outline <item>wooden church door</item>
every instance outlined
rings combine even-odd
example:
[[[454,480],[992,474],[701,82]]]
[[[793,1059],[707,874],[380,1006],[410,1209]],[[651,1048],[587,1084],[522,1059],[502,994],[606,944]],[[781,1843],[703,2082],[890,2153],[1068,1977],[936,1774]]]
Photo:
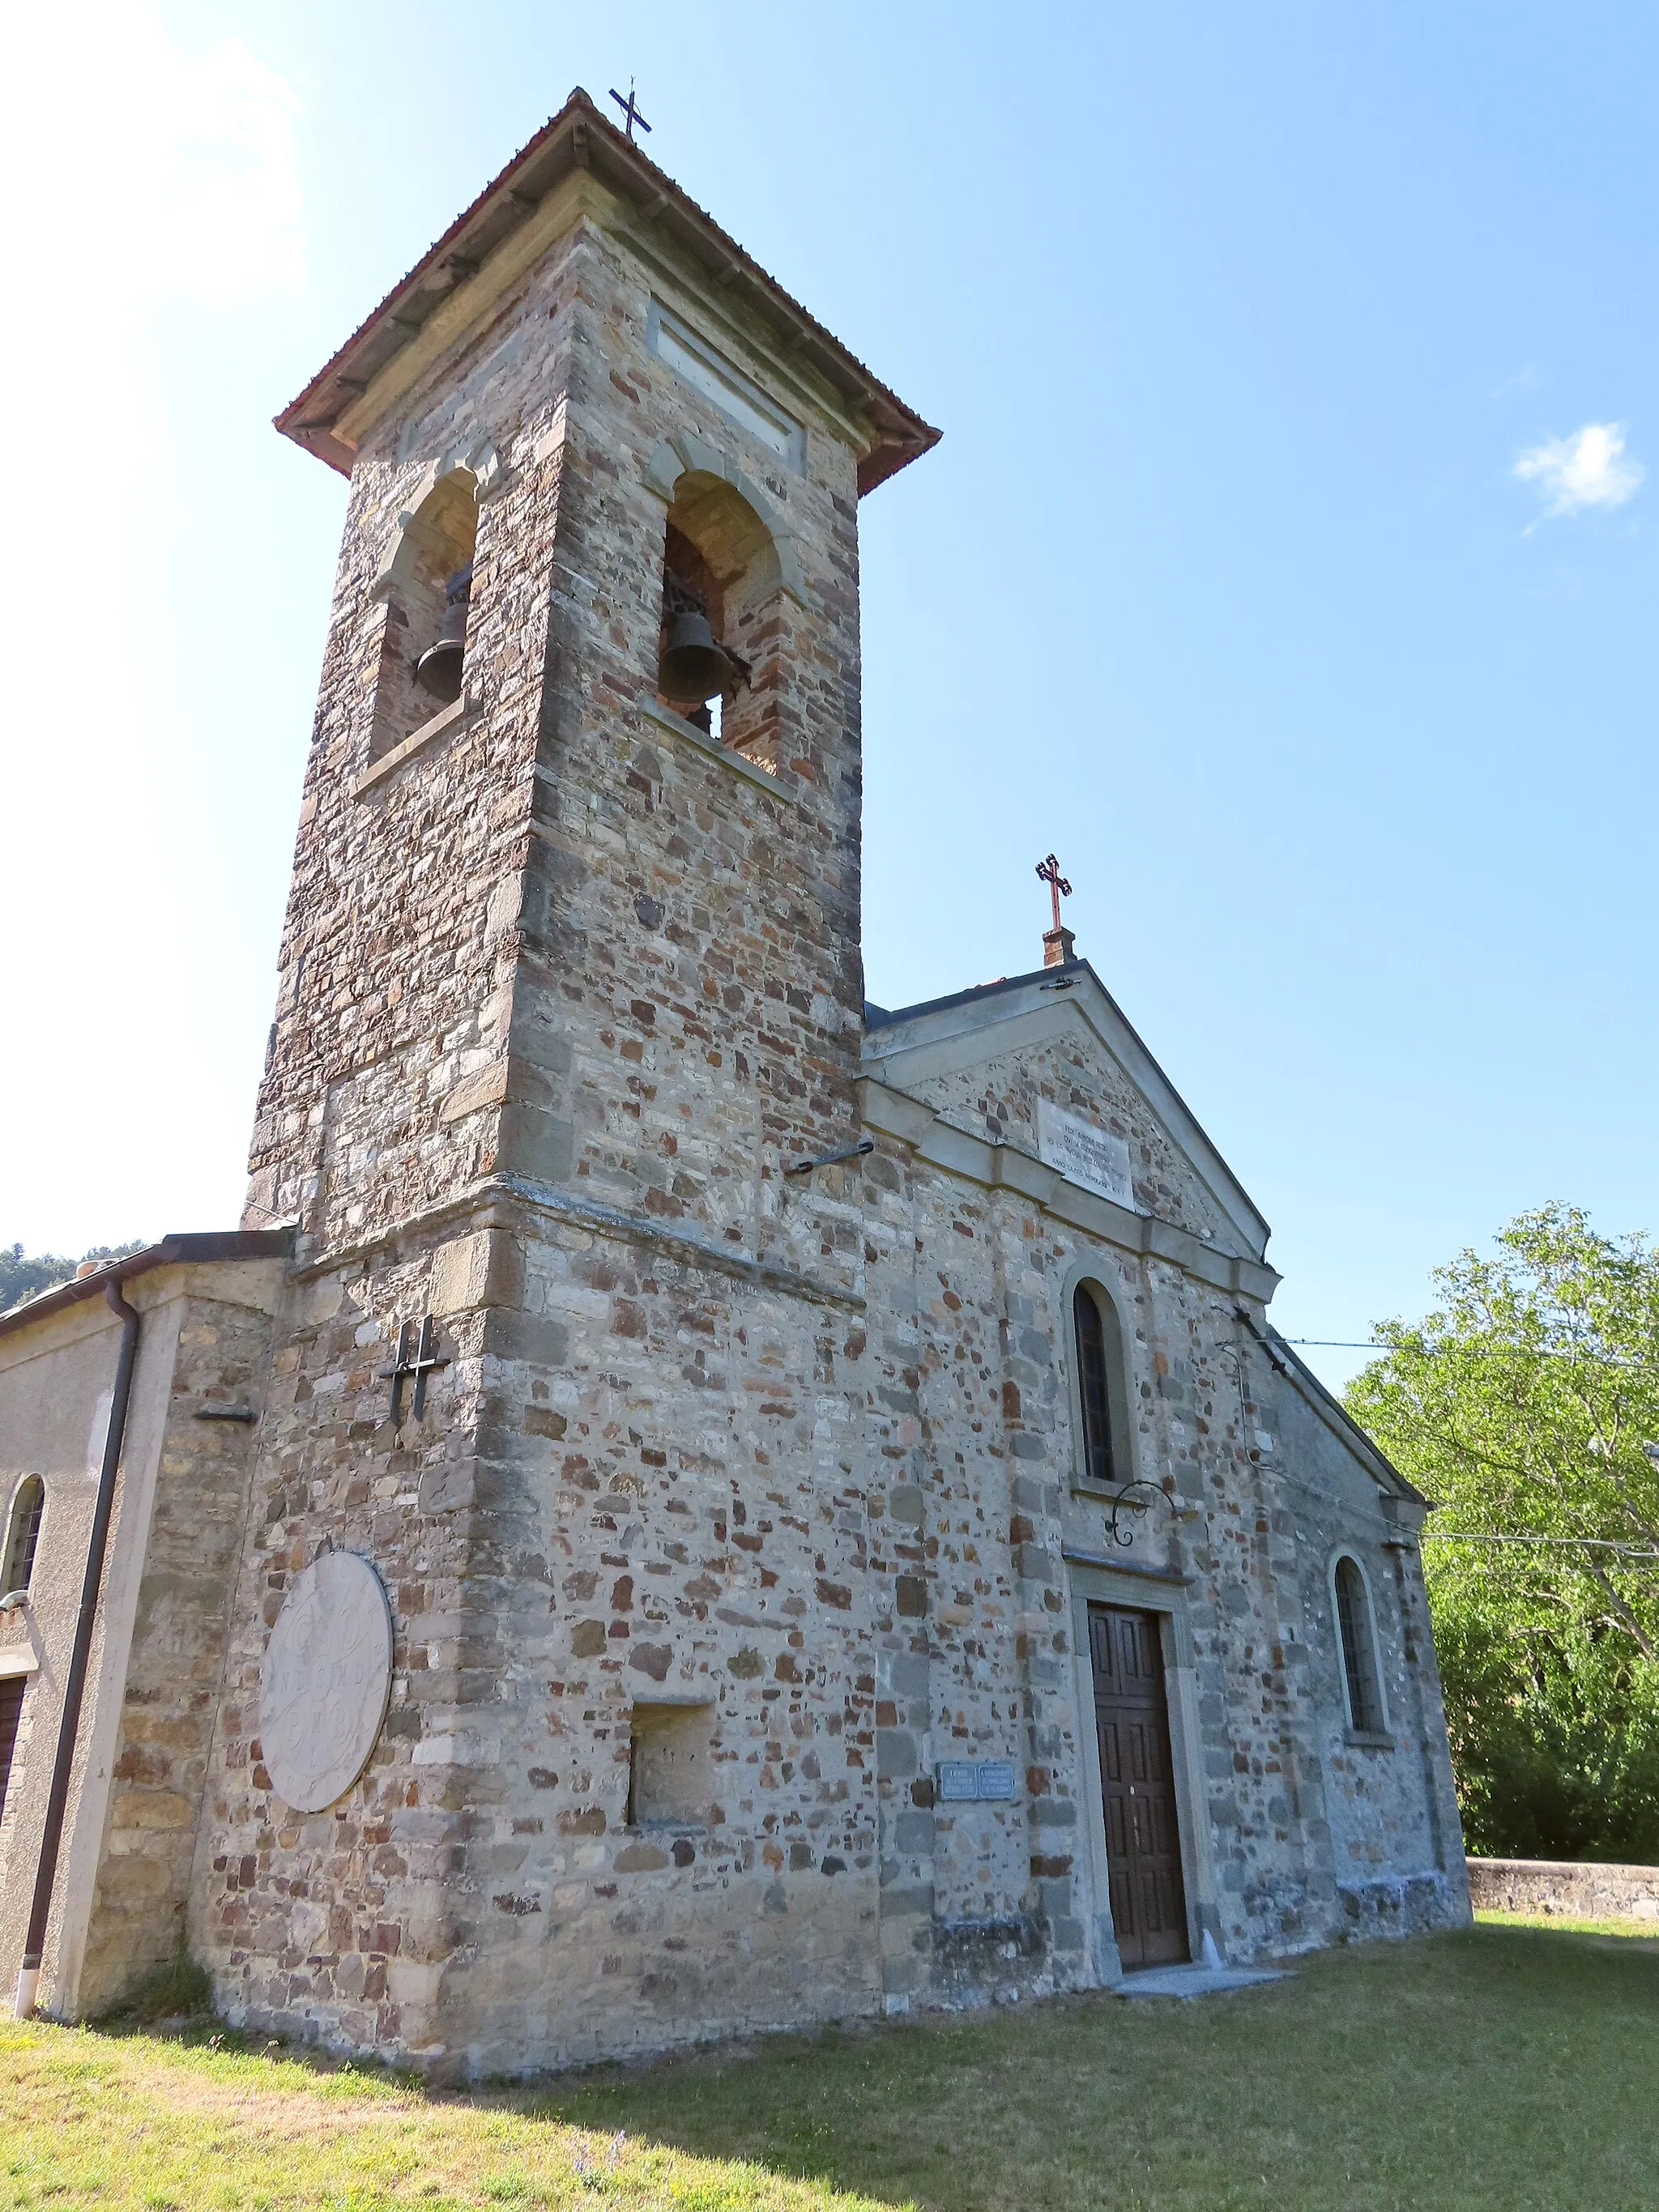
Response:
[[[1125,1969],[1186,1960],[1189,1954],[1158,1618],[1153,1613],[1114,1608],[1091,1608],[1089,1618],[1096,1717],[1109,1868],[1110,1910],[1121,1958]]]

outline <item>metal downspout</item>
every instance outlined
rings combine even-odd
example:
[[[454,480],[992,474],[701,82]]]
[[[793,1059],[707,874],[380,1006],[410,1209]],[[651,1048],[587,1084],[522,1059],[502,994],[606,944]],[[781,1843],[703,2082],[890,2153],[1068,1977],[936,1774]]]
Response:
[[[122,1335],[74,1641],[65,1684],[57,1747],[25,1946],[15,1996],[15,2017],[25,2020],[33,2009],[56,1877],[86,1678],[88,1674],[140,1329],[140,1312],[125,1299],[118,1281],[106,1286],[106,1302],[123,1322]]]

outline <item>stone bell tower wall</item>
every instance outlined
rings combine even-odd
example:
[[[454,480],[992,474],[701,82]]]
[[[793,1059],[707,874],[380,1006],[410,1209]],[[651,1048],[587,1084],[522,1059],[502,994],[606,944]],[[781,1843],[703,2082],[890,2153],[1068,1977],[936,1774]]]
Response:
[[[489,426],[516,423],[534,404],[545,426],[570,357],[576,240],[545,263],[467,362],[365,447],[355,467],[301,806],[270,1049],[251,1145],[248,1222],[301,1218],[305,1252],[357,1248],[452,1200],[492,1165],[495,1130],[464,1110],[468,1079],[501,1058],[510,1004],[515,886],[524,862],[547,647],[548,580],[560,507],[561,453],[557,439],[509,467]],[[434,707],[427,732],[372,762],[377,689],[387,647],[388,593],[405,530],[439,479],[463,469],[477,489],[477,546],[464,696],[446,717]]]
[[[251,1152],[248,1222],[302,1218],[302,1252],[337,1253],[424,1218],[496,1172],[581,1188],[592,1198],[742,1237],[764,1210],[763,1174],[850,1133],[860,1014],[856,458],[851,427],[812,414],[799,379],[781,387],[799,430],[783,459],[651,349],[666,296],[675,326],[715,332],[708,351],[762,394],[766,365],[732,319],[631,235],[624,210],[587,179],[568,191],[569,224],[489,322],[365,441],[356,464],[282,950],[276,1019]],[[743,633],[754,666],[751,753],[723,750],[653,702],[665,538],[671,510],[717,521],[721,501],[759,550]],[[375,711],[400,549],[438,482],[458,471],[477,489],[477,547],[462,700],[375,758]]]
[[[861,1022],[856,499],[860,431],[804,366],[785,373],[743,314],[586,174],[541,211],[541,258],[360,441],[301,819],[274,1041],[253,1145],[249,1220],[300,1215],[304,1225],[264,1411],[192,1909],[192,1935],[233,2016],[335,2043],[488,2071],[878,2004],[872,1644],[859,1372],[863,1256],[854,1219],[781,1170],[852,1138]],[[265,1638],[292,1580],[330,1543],[371,1559],[393,1607],[393,1678],[386,1726],[362,1778],[328,1812],[298,1814],[275,1794],[258,1736]],[[477,484],[477,529],[464,690],[453,714],[385,746],[374,699],[394,635],[387,601],[405,532],[456,469]],[[664,548],[672,518],[709,548],[752,678],[737,752],[655,702]],[[678,1825],[634,1805],[637,1739],[707,1725],[705,1819]],[[385,1372],[400,1320],[432,1315],[445,1364],[394,1425]]]

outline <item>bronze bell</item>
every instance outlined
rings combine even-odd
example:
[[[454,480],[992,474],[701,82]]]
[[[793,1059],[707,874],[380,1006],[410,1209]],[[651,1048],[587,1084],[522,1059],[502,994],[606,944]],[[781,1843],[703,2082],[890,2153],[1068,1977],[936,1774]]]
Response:
[[[472,563],[467,566],[450,577],[446,586],[444,610],[435,641],[419,656],[415,671],[418,684],[443,704],[452,702],[460,696]]]
[[[674,612],[669,623],[666,644],[659,665],[659,690],[665,698],[682,704],[702,704],[724,690],[731,679],[732,664],[714,639],[708,615],[694,608]]]

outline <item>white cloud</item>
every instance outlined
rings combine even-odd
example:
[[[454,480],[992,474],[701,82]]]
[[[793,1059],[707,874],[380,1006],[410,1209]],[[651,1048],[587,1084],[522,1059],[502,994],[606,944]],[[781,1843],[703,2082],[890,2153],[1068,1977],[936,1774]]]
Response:
[[[1627,502],[1638,489],[1646,471],[1640,463],[1626,453],[1625,424],[1614,422],[1589,422],[1565,438],[1549,440],[1521,453],[1513,473],[1520,481],[1534,483],[1545,501],[1547,515],[1568,514],[1591,508],[1615,508]]]

